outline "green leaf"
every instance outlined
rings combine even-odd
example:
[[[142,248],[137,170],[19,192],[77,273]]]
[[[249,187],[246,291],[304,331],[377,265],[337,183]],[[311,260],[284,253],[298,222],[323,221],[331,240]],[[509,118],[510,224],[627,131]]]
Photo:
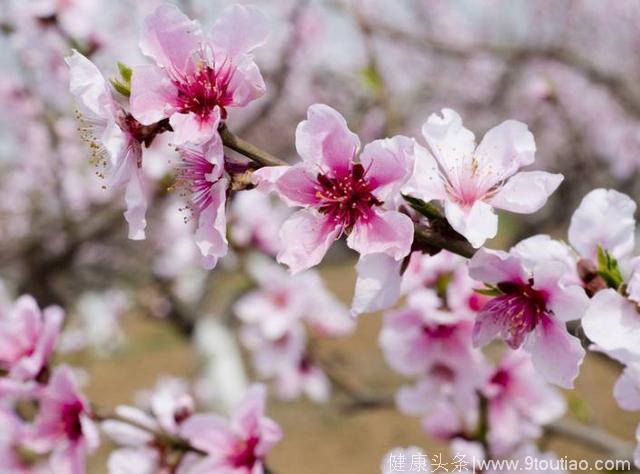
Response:
[[[617,260],[611,256],[611,255],[599,245],[597,247],[598,273],[604,280],[609,288],[618,289],[623,282],[623,278],[620,271]]]
[[[129,86],[115,79],[110,79],[110,81],[115,90],[121,94],[126,97],[130,97],[131,92]]]
[[[421,199],[408,195],[402,194],[403,197],[412,208],[419,213],[424,216],[431,219],[444,219],[444,217],[437,207],[430,203],[426,202]]]
[[[125,83],[125,84],[130,85],[131,80],[132,76],[132,69],[123,63],[119,62],[118,61],[117,65],[121,76]]]
[[[474,289],[474,292],[482,295],[489,296],[498,296],[502,294],[502,292],[496,287],[485,283],[485,288],[479,289]]]

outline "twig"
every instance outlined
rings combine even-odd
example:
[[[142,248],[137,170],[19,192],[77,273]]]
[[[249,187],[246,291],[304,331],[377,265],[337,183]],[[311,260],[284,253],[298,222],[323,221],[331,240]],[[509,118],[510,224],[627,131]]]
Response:
[[[285,161],[280,159],[266,152],[246,141],[240,138],[229,131],[225,124],[224,124],[218,129],[224,145],[233,150],[241,154],[263,166],[282,166],[289,164]]]

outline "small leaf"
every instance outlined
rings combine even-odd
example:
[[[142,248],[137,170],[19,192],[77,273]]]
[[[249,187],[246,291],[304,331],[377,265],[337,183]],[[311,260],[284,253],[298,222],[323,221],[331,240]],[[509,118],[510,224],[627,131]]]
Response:
[[[360,71],[360,74],[365,85],[375,92],[379,92],[382,88],[383,83],[381,77],[376,68],[370,65]]]
[[[473,291],[478,294],[495,297],[500,295],[503,294],[498,288],[490,285],[485,284],[485,288],[478,289],[474,289]]]
[[[126,97],[130,97],[131,92],[129,87],[118,80],[114,79],[110,79],[110,81],[115,90],[121,94]]]
[[[617,260],[611,256],[611,255],[599,245],[597,247],[598,273],[603,279],[609,288],[618,289],[623,283],[623,278],[619,268]]]
[[[428,218],[433,219],[444,219],[444,217],[437,207],[430,203],[426,202],[421,199],[409,195],[403,194],[401,195],[413,209],[422,215]]]
[[[119,62],[117,63],[118,69],[122,78],[127,85],[130,85],[131,80],[132,76],[132,69],[123,63]]]

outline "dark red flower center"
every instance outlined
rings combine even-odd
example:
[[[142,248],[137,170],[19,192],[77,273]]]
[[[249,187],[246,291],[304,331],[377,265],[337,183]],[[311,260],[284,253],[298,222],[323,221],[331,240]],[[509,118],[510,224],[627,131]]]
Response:
[[[431,338],[439,338],[445,339],[451,336],[455,330],[455,325],[437,324],[430,324],[432,325],[425,324],[422,328],[423,333]]]
[[[510,384],[511,380],[511,375],[505,370],[499,368],[492,376],[490,380],[491,384],[497,385],[504,389]]]
[[[335,177],[324,174],[318,174],[317,179],[320,188],[317,192],[317,197],[321,200],[320,211],[328,215],[337,224],[341,224],[344,230],[349,232],[358,220],[362,219],[366,220],[370,214],[370,209],[374,206],[379,206],[384,204],[372,194],[369,184],[365,178],[365,168],[358,163],[353,165],[352,169],[342,177]]]
[[[234,467],[241,467],[252,468],[258,460],[255,450],[259,442],[259,438],[255,436],[251,436],[239,446],[236,452],[231,456],[230,461]]]
[[[514,349],[520,347],[525,337],[529,332],[533,331],[547,312],[545,294],[533,288],[533,281],[523,284],[507,282],[497,284],[498,288],[503,294],[494,298],[487,302],[482,311],[490,314],[502,323],[503,336],[510,347]]]
[[[77,400],[74,403],[65,404],[62,408],[61,418],[65,434],[69,440],[74,441],[78,440],[82,435],[82,428],[80,418],[80,416],[83,411],[83,404]]]
[[[233,75],[234,69],[229,61],[225,60],[218,67],[199,63],[194,74],[187,76],[181,80],[174,80],[174,84],[178,89],[177,108],[180,113],[193,113],[197,115],[203,120],[208,118],[216,106],[220,107],[222,120],[226,118],[226,111],[225,107],[232,103],[233,95],[229,87]]]

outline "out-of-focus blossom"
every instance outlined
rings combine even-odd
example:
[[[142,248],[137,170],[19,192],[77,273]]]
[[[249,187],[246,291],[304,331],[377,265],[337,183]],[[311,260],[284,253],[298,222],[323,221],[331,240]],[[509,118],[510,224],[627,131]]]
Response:
[[[542,432],[541,427],[562,416],[567,407],[560,393],[537,376],[529,355],[522,351],[514,351],[506,354],[490,376],[482,394],[488,399],[488,437],[493,455],[499,456],[507,454],[522,442],[539,436]]]
[[[280,201],[274,202],[271,197],[258,190],[248,190],[237,194],[232,201],[230,209],[230,234],[234,245],[246,248],[255,248],[269,255],[275,256],[281,249],[279,234],[279,229],[289,213],[287,209]]]
[[[518,171],[522,167],[533,164],[536,148],[533,136],[525,124],[512,120],[506,121],[487,132],[481,143],[476,147],[474,134],[463,126],[460,116],[452,109],[442,109],[442,116],[431,115],[421,130],[433,155],[421,147],[416,147],[416,172],[404,191],[427,201],[434,200],[443,201],[447,220],[455,230],[467,238],[474,247],[479,248],[487,239],[495,237],[498,227],[498,218],[493,212],[493,207],[519,213],[532,213],[540,209],[562,181],[562,175],[536,171]]]
[[[393,210],[393,200],[403,184],[408,180],[413,170],[414,140],[401,136],[372,142],[364,147],[359,161],[354,161],[360,146],[359,138],[350,131],[344,118],[333,109],[325,105],[317,104],[308,108],[307,119],[299,124],[296,133],[296,148],[303,161],[297,165],[258,170],[254,175],[259,182],[272,182],[280,196],[290,205],[303,207],[285,222],[280,233],[284,248],[278,255],[278,261],[285,264],[295,273],[318,264],[334,241],[344,234],[348,235],[347,245],[363,255],[384,253],[399,261],[408,254],[413,238],[413,224],[408,216]]]
[[[54,351],[64,317],[64,311],[56,305],[40,310],[35,300],[28,294],[17,299],[7,312],[0,312],[0,369],[7,371],[11,377],[17,380],[25,381],[37,378],[46,367]]]
[[[263,464],[266,456],[282,437],[282,431],[276,423],[265,415],[266,389],[260,385],[254,385],[248,391],[242,402],[237,408],[229,421],[217,415],[194,415],[185,422],[181,429],[181,434],[195,447],[207,453],[205,458],[193,466],[191,473],[232,472],[239,474],[257,474],[263,471]]]
[[[84,474],[86,470],[86,456],[97,448],[99,444],[99,436],[97,428],[91,417],[91,412],[88,402],[78,389],[71,369],[67,366],[60,366],[54,371],[48,384],[44,389],[39,397],[39,412],[34,422],[33,435],[34,450],[41,452],[51,451],[49,462],[53,473],[60,474]]]
[[[406,375],[419,375],[440,364],[448,366],[460,367],[469,364],[475,355],[471,345],[471,337],[474,321],[466,315],[453,313],[443,308],[442,303],[433,290],[425,289],[415,291],[409,295],[406,307],[385,315],[383,328],[380,334],[379,341],[388,364],[395,370]]]
[[[44,463],[36,457],[29,459],[29,454],[38,454],[31,450],[29,443],[30,437],[30,425],[12,411],[4,407],[0,407],[0,426],[2,426],[2,430],[0,434],[0,472],[6,473],[25,474],[44,474],[50,471]]]
[[[265,20],[261,13],[252,8],[238,5],[229,8],[207,35],[203,34],[199,22],[189,19],[173,5],[166,4],[160,6],[145,20],[139,45],[142,52],[155,61],[155,65],[140,66],[134,69],[131,92],[131,109],[133,116],[143,124],[150,125],[168,117],[174,133],[174,144],[183,144],[187,142],[198,144],[206,142],[216,135],[219,123],[226,118],[228,107],[243,107],[262,95],[265,90],[263,79],[251,53],[266,40]]]
[[[196,385],[196,396],[208,406],[214,406],[227,413],[239,403],[247,390],[248,382],[244,364],[235,332],[216,317],[212,318],[204,318],[197,322],[194,335],[196,347],[204,362],[204,367],[200,374],[200,379]]]
[[[124,294],[115,290],[100,292],[88,292],[80,296],[77,303],[77,315],[79,319],[78,324],[65,330],[61,336],[58,346],[58,350],[65,351],[78,351],[90,346],[99,354],[105,356],[114,352],[122,343],[124,339],[124,335],[120,326],[120,319],[126,307],[126,300]]]
[[[522,346],[532,354],[533,365],[541,376],[551,382],[567,388],[572,386],[584,356],[584,351],[578,339],[567,332],[566,322],[581,318],[587,307],[588,299],[582,287],[567,282],[565,274],[569,270],[564,262],[557,260],[544,260],[544,249],[540,250],[540,261],[530,262],[526,255],[529,248],[526,241],[524,246],[517,245],[508,252],[480,249],[469,262],[470,277],[492,286],[498,294],[485,304],[478,315],[474,329],[474,344],[481,346],[486,344],[499,334],[513,350]]]
[[[120,447],[110,454],[108,465],[110,474],[127,474],[134,464],[140,473],[168,474],[174,472],[172,464],[174,454],[169,446],[163,446],[161,440],[156,439],[154,433],[162,433],[168,436],[177,437],[181,426],[194,412],[194,402],[181,379],[160,379],[156,387],[148,396],[149,412],[131,406],[120,406],[116,408],[116,414],[123,419],[132,421],[132,423],[118,420],[108,420],[103,422],[101,428]],[[179,462],[177,472],[186,472],[187,459]]]

